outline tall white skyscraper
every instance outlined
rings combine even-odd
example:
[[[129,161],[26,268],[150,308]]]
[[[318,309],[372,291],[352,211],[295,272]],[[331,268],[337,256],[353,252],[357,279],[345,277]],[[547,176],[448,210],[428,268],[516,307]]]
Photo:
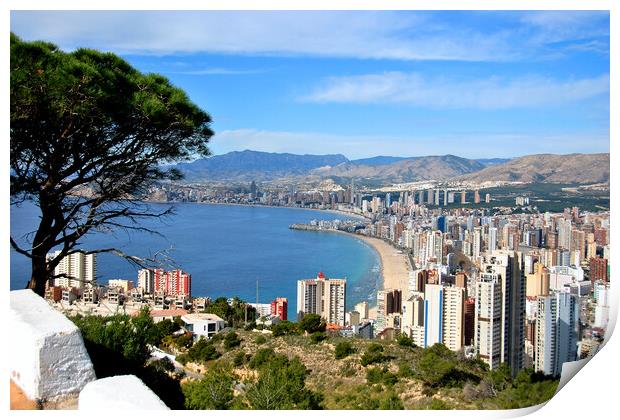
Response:
[[[299,320],[306,314],[319,314],[328,323],[337,324],[341,326],[345,326],[346,290],[346,280],[342,279],[327,279],[322,272],[319,272],[316,279],[299,280],[297,290],[297,315]]]
[[[461,287],[446,286],[443,290],[444,296],[443,321],[443,342],[451,351],[458,351],[463,347],[464,337],[464,304],[467,297],[466,289]]]
[[[437,343],[443,343],[443,309],[444,301],[443,286],[438,284],[428,284],[425,286],[424,301],[424,347],[429,347]]]
[[[497,249],[497,240],[498,240],[497,236],[498,232],[497,228],[493,227],[489,227],[488,238],[488,252],[491,253]]]
[[[476,286],[475,323],[474,345],[479,356],[488,364],[491,369],[497,369],[501,361],[502,303],[502,287],[500,275],[492,273],[481,273]]]
[[[547,375],[560,376],[563,363],[577,360],[577,349],[579,306],[575,296],[564,292],[557,292],[549,296],[538,296],[537,302],[536,339],[535,370],[540,371]]]
[[[525,283],[522,266],[522,255],[514,251],[496,251],[486,256],[481,268],[480,280],[478,286],[485,283],[499,284],[501,294],[501,300],[500,319],[501,323],[500,338],[501,342],[500,361],[510,366],[513,375],[523,368],[525,336],[524,326],[525,312]],[[487,285],[483,290],[489,296],[485,296],[487,308],[478,307],[483,301],[477,301],[477,310],[489,314],[496,315],[495,302],[496,286],[491,287]],[[488,316],[480,316],[476,315],[476,322],[486,324],[481,327],[489,323]],[[488,360],[490,368],[497,368],[495,364]],[[486,356],[495,357],[494,352]],[[490,323],[494,325],[495,319]]]
[[[88,285],[96,285],[96,254],[86,254],[81,251],[77,251],[65,256],[55,268],[54,273],[55,278],[53,282],[55,286],[67,287],[81,289]],[[60,254],[60,250],[47,255],[48,260],[55,258]]]

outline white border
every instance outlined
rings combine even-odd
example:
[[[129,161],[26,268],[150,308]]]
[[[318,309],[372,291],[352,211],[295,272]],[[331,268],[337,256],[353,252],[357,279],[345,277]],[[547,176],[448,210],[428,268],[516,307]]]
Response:
[[[3,49],[2,86],[0,91],[5,105],[2,115],[2,133],[5,133],[4,148],[5,153],[0,153],[1,183],[4,200],[1,209],[3,221],[9,220],[8,187],[8,169],[9,95],[8,88],[9,72],[8,57],[10,10],[141,10],[196,10],[200,9],[223,10],[396,10],[439,10],[443,9],[466,10],[610,10],[611,23],[610,98],[610,115],[619,115],[617,64],[619,35],[618,2],[611,0],[576,1],[572,0],[521,0],[481,1],[448,0],[422,1],[388,0],[377,2],[354,0],[327,1],[323,0],[274,0],[266,1],[232,0],[199,1],[177,0],[173,3],[156,0],[145,1],[93,0],[87,2],[72,0],[51,1],[39,0],[6,0],[2,2],[4,10],[1,22],[6,31],[0,41]],[[514,417],[534,411],[529,417],[536,419],[586,417],[611,417],[617,406],[617,393],[616,382],[620,372],[618,360],[620,345],[616,334],[611,336],[605,347],[552,399],[538,411],[534,408],[514,411],[438,412],[420,411],[403,413],[402,415],[429,418],[474,417],[478,419]],[[255,412],[184,412],[183,416],[207,416],[219,418],[266,417],[278,419],[292,416],[310,419],[318,415],[334,418],[344,415],[365,415],[353,412]],[[612,303],[610,325],[615,325],[618,309],[619,288],[611,279],[611,291]],[[618,131],[618,118],[610,118],[610,153],[615,156],[616,145],[611,139],[616,139]],[[9,283],[9,246],[7,241],[2,254],[5,283]],[[80,412],[47,412],[38,415],[81,418]],[[8,410],[8,376],[1,384],[1,397]],[[620,257],[616,248],[612,248],[611,267],[612,278]],[[368,413],[376,418],[392,418],[400,414],[393,412],[377,412]],[[619,173],[611,166],[611,183],[615,188]],[[610,244],[618,238],[616,225],[612,224],[610,235]],[[8,310],[8,287],[3,291],[5,316]],[[9,223],[0,223],[3,237],[7,239]],[[13,416],[35,416],[35,412],[9,412]],[[611,192],[611,208],[617,208],[618,200],[616,194]],[[94,413],[96,418],[109,417],[109,413]],[[5,336],[5,344],[10,345],[10,337]],[[131,413],[117,413],[123,417]],[[7,361],[2,357],[4,367]]]

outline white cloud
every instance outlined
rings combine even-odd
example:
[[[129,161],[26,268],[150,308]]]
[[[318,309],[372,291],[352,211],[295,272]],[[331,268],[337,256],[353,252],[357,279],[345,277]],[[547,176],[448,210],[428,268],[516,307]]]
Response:
[[[258,69],[240,69],[218,68],[206,68],[202,69],[191,70],[175,71],[161,71],[162,73],[169,74],[175,74],[194,75],[198,76],[207,75],[243,75],[264,73],[268,70]]]
[[[562,81],[536,76],[524,77],[509,79],[497,77],[473,80],[458,80],[438,77],[430,78],[417,73],[387,72],[385,73],[343,77],[333,77],[328,79],[314,91],[299,99],[306,102],[327,103],[395,103],[438,108],[460,108],[497,109],[562,104],[581,100],[609,92],[609,74],[593,78]]]
[[[472,132],[467,133],[455,132],[450,134],[403,137],[391,136],[347,136],[328,133],[275,131],[251,129],[237,129],[220,131],[211,139],[211,147],[214,154],[223,154],[231,151],[252,150],[270,152],[304,154],[343,154],[350,159],[362,158],[380,155],[405,156],[419,156],[452,154],[468,158],[510,157],[541,153],[584,153],[609,152],[609,133],[550,133]]]
[[[11,14],[11,29],[26,39],[43,39],[54,42],[67,49],[85,46],[122,53],[163,55],[167,54],[204,52],[234,54],[289,55],[303,55],[373,59],[491,61],[511,60],[524,56],[533,44],[548,42],[541,35],[553,34],[555,40],[575,36],[574,31],[560,31],[561,23],[554,26],[548,22],[557,18],[555,14],[546,15],[528,14],[520,21],[521,14],[510,15],[506,27],[499,30],[458,21],[442,22],[441,13],[424,12],[368,11],[273,11],[251,12],[195,11],[14,11]],[[576,20],[585,30],[599,22],[586,13],[581,21],[578,14],[571,14],[571,25]],[[486,15],[488,23],[493,21],[493,15]]]

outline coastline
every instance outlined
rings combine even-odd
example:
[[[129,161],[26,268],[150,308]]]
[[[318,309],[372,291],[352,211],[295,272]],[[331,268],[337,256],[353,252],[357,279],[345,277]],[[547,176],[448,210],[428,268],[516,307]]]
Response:
[[[366,221],[370,221],[369,218],[360,214],[339,210],[298,207],[294,206],[281,206],[258,204],[227,203],[196,202],[185,202],[163,201],[145,201],[145,203],[162,204],[168,204],[172,205],[177,204],[200,204],[204,205],[227,206],[259,207],[262,208],[277,208],[290,209],[305,210],[327,212],[341,215]]]
[[[381,267],[382,289],[398,289],[402,290],[404,296],[408,296],[409,265],[406,254],[404,254],[386,242],[379,238],[371,237],[338,230],[323,230],[319,232],[329,232],[340,233],[360,240],[371,246],[375,250],[379,256]],[[369,318],[376,319],[377,306],[369,307]]]

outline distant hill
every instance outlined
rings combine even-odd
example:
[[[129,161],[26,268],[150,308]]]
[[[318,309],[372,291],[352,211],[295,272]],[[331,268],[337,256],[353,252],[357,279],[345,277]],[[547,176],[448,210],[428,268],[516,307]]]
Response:
[[[504,158],[487,158],[483,159],[477,159],[475,160],[485,166],[492,166],[504,163],[509,161],[512,159]]]
[[[468,174],[455,178],[459,180],[477,182],[490,181],[536,182],[559,183],[569,183],[584,184],[609,182],[610,166],[610,156],[608,152],[598,154],[570,154],[566,155],[546,154],[532,155],[516,158],[504,163],[490,166],[478,172]]]
[[[456,180],[480,182],[487,181],[506,181],[572,183],[581,184],[609,182],[609,154],[536,155],[524,156],[510,160],[500,158],[472,160],[452,155],[412,157],[379,156],[349,161],[343,154],[317,155],[301,155],[286,153],[270,153],[246,150],[223,154],[176,165],[185,175],[185,179],[192,182],[207,181],[269,181],[286,178],[319,180],[328,178],[337,179],[342,183],[346,183],[352,178],[367,181],[374,185],[382,185],[429,180]]]
[[[481,170],[486,167],[474,160],[467,159],[452,155],[430,156],[401,159],[392,163],[380,165],[364,164],[356,164],[354,160],[329,168],[321,168],[313,170],[311,174],[325,177],[334,176],[348,178],[362,178],[382,180],[388,183],[400,183],[427,180],[446,180],[461,175]]]
[[[361,165],[374,166],[385,165],[393,163],[404,160],[411,159],[406,157],[382,156],[377,156],[375,157],[358,159],[349,161],[355,165]]]
[[[189,181],[212,180],[237,180],[241,181],[262,180],[268,180],[291,176],[307,174],[310,170],[320,167],[337,165],[349,161],[346,157],[340,154],[334,155],[299,155],[287,153],[271,153],[246,150],[244,151],[237,151],[201,159],[188,163],[179,164],[175,167],[185,174],[185,179]]]

